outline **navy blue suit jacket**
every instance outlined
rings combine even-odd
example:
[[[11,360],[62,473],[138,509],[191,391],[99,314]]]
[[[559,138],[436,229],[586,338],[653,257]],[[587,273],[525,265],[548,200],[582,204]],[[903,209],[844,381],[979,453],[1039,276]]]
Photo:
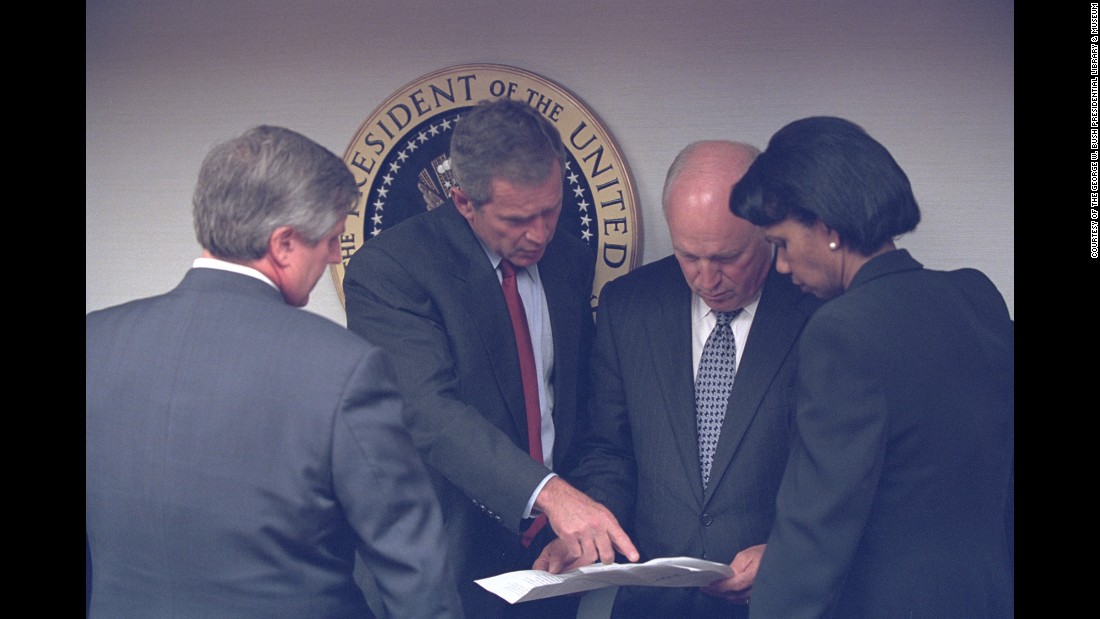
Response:
[[[390,352],[399,386],[406,398],[405,416],[416,444],[432,472],[443,509],[459,587],[467,614],[493,617],[507,605],[472,581],[479,578],[531,567],[535,557],[519,545],[522,515],[535,489],[549,471],[528,456],[526,411],[514,334],[498,276],[472,229],[450,201],[435,209],[406,220],[363,244],[348,262],[344,280],[348,327]],[[565,474],[572,468],[574,439],[586,392],[587,364],[593,329],[590,300],[595,257],[582,241],[559,230],[538,265],[550,315],[554,353],[554,471]]]
[[[859,270],[847,291],[823,305],[808,322],[799,342],[797,436],[778,496],[777,519],[754,586],[750,608],[753,619],[928,617],[977,619],[1013,616],[1012,574],[1005,519],[1014,450],[1014,327],[1004,301],[990,280],[972,268],[943,273],[924,269],[903,249],[873,258]]]
[[[768,274],[747,341],[738,343],[743,352],[717,446],[708,487],[703,490],[698,453],[692,365],[691,291],[675,258],[670,256],[614,280],[603,287],[597,314],[597,340],[593,355],[592,441],[575,475],[577,483],[592,497],[606,504],[628,528],[644,562],[655,557],[692,556],[729,564],[738,551],[765,542],[774,518],[774,499],[787,458],[788,440],[793,418],[794,343],[808,317],[820,302],[794,288],[789,278],[772,271]],[[622,587],[613,610],[616,617],[728,617],[745,614],[745,607],[732,605],[691,588]]]

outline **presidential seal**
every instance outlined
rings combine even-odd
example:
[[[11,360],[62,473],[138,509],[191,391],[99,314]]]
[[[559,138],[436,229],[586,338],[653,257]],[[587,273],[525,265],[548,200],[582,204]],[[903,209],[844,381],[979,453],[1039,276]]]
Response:
[[[595,256],[595,279],[591,297],[594,309],[603,284],[636,267],[639,229],[635,189],[627,167],[613,139],[594,114],[562,86],[527,71],[503,65],[477,64],[455,66],[429,74],[404,86],[374,110],[357,131],[343,157],[361,187],[360,201],[346,219],[346,231],[341,240],[342,262],[330,267],[341,302],[345,302],[342,283],[347,262],[364,242],[413,215],[436,208],[446,202],[453,182],[448,154],[451,132],[466,111],[482,100],[509,97],[528,103],[556,125],[566,146],[566,168],[563,183],[563,206],[557,229],[585,240]]]

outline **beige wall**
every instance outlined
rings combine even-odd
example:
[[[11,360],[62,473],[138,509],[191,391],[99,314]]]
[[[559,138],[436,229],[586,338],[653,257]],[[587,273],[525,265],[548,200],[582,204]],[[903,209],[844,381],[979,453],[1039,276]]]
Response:
[[[665,170],[680,147],[699,138],[731,138],[763,145],[782,125],[806,115],[839,115],[860,124],[889,149],[909,175],[923,211],[922,225],[899,242],[930,268],[975,267],[989,274],[1014,309],[1014,78],[1013,3],[1000,0],[846,0],[803,2],[788,0],[696,0],[666,1],[528,0],[368,1],[346,0],[87,0],[86,79],[86,311],[170,290],[199,253],[190,221],[190,195],[201,159],[210,146],[259,123],[281,124],[306,134],[341,155],[368,114],[399,87],[427,73],[455,64],[494,63],[524,68],[565,86],[597,113],[620,146],[636,184],[642,227],[642,263],[671,253],[659,202]],[[343,310],[331,278],[323,278],[306,308],[344,324]]]

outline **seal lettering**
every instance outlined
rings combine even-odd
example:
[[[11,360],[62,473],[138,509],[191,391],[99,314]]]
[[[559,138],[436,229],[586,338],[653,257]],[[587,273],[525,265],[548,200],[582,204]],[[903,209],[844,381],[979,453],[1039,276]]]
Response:
[[[637,201],[629,171],[612,138],[593,113],[563,87],[531,72],[503,65],[482,64],[451,67],[419,78],[394,93],[368,116],[350,142],[343,158],[362,189],[360,199],[346,219],[346,233],[339,238],[342,262],[330,268],[342,303],[344,265],[363,243],[406,218],[446,203],[453,183],[448,153],[450,133],[465,111],[481,100],[506,96],[524,101],[556,124],[574,128],[565,139],[567,153],[563,184],[563,206],[558,225],[559,232],[576,235],[592,248],[596,274],[591,298],[594,309],[603,284],[635,267],[638,254]],[[614,218],[605,217],[604,212],[614,213]]]

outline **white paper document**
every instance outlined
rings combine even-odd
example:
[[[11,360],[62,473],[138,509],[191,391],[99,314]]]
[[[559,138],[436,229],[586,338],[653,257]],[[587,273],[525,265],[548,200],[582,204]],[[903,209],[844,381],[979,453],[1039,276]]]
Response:
[[[527,601],[596,589],[609,586],[628,585],[675,587],[695,587],[704,586],[716,580],[730,577],[733,573],[729,565],[689,557],[656,558],[644,563],[613,564],[605,565],[598,563],[560,574],[554,574],[539,570],[527,570],[511,572],[474,581],[479,585],[512,604]]]

